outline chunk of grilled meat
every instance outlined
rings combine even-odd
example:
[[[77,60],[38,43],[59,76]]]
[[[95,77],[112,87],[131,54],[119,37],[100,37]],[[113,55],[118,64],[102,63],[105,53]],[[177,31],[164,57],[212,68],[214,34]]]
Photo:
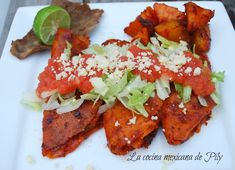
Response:
[[[11,48],[10,50],[11,54],[15,56],[19,59],[24,59],[28,56],[35,53],[42,51],[44,51],[50,49],[50,46],[46,45],[45,45],[37,38],[32,29],[21,39],[18,39],[14,41],[13,40],[11,44]]]
[[[73,33],[77,35],[88,36],[89,34],[95,27],[99,22],[99,20],[102,15],[104,11],[101,9],[90,9],[90,8],[88,4],[76,3],[71,2],[67,0],[53,0],[51,4],[52,5],[60,6],[69,12],[71,19],[71,29]],[[32,29],[22,38],[14,41],[13,41],[11,45],[12,45],[10,50],[13,56],[15,56],[20,59],[24,59],[31,55],[32,54],[50,49],[50,46],[48,46],[44,44],[37,38]]]

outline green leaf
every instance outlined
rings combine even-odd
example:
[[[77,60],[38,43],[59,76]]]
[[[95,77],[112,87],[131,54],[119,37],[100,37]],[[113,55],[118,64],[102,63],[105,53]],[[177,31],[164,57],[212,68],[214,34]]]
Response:
[[[109,89],[103,98],[104,99],[106,103],[114,102],[116,99],[116,97],[118,94],[119,93],[124,89],[127,84],[127,79],[128,73],[125,73],[121,79],[118,82],[112,81],[111,82],[108,78],[106,83]]]
[[[175,88],[176,90],[183,102],[186,103],[189,101],[190,101],[192,89],[190,86],[182,86],[181,84],[175,83],[174,82]]]
[[[155,85],[156,83],[156,88],[157,94],[160,99],[164,100],[169,97],[169,95],[171,92],[169,79],[164,77],[159,78],[161,79],[156,80]]]
[[[167,39],[157,34],[157,38],[162,44],[160,45],[164,48],[169,48],[170,47],[175,48],[179,46],[179,43],[167,40]]]
[[[144,105],[152,94],[155,88],[153,83],[148,83],[142,88],[137,88],[132,90],[128,96],[128,100],[127,105],[138,112],[140,114],[145,115],[143,116],[148,116],[148,114],[144,107]]]
[[[225,71],[221,72],[213,72],[211,76],[211,79],[213,83],[222,82],[224,82],[225,72]]]
[[[179,95],[181,99],[183,96],[183,86],[177,83],[174,83],[175,87],[175,89]]]
[[[190,86],[187,86],[183,87],[183,99],[182,97],[183,103],[187,103],[189,100],[190,102],[192,89]]]

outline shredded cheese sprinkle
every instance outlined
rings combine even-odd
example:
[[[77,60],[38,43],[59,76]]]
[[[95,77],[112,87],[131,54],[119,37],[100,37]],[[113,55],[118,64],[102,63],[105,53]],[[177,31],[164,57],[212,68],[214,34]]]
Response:
[[[120,123],[117,121],[116,121],[114,126],[116,127],[120,126]]]
[[[201,68],[197,67],[194,69],[193,75],[196,76],[197,76],[201,74]]]
[[[135,124],[136,124],[136,121],[137,117],[135,115],[133,118],[129,119],[128,125]]]
[[[158,116],[151,116],[151,120],[158,120]]]

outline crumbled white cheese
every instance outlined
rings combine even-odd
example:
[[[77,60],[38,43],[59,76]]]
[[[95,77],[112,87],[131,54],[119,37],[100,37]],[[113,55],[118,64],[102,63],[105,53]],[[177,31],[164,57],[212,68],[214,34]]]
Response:
[[[75,66],[77,66],[79,62],[80,56],[73,56],[72,59],[72,64]]]
[[[89,70],[94,67],[95,67],[97,63],[95,59],[92,57],[88,58],[86,61],[86,65],[87,63],[86,69]]]
[[[76,76],[72,74],[68,77],[68,81],[70,81],[75,80]]]
[[[92,69],[88,72],[88,76],[92,76],[96,74],[96,71]]]
[[[191,67],[187,67],[184,71],[187,75],[188,74],[192,72],[192,68]]]
[[[137,56],[137,62],[138,70],[143,71],[143,70],[148,68],[153,64],[150,58],[149,57],[145,57]]]
[[[114,69],[116,70],[112,73],[108,74],[108,78],[111,80],[116,81],[118,82],[122,77],[124,73],[124,71],[122,70]]]
[[[186,107],[185,109],[184,107],[183,112],[186,116],[187,111]]]
[[[61,80],[67,77],[69,75],[64,71],[60,72],[62,73],[56,74],[56,80]]]
[[[106,69],[108,67],[109,63],[109,61],[106,57],[97,55],[98,56],[94,56],[96,57],[94,58],[97,64],[97,67],[101,69]]]
[[[128,125],[135,124],[136,124],[136,121],[137,117],[135,115],[133,118],[129,119]]]
[[[116,121],[114,125],[116,127],[120,126],[120,125],[119,121]]]
[[[126,56],[129,58],[133,59],[134,57],[134,55],[129,51],[128,50]]]
[[[67,61],[69,58],[65,53],[62,53],[60,57],[61,60]]]
[[[158,116],[151,116],[151,120],[158,120]]]
[[[126,137],[123,139],[128,142],[126,143],[129,144],[132,142]]]
[[[154,68],[156,71],[160,71],[160,67],[156,65],[155,64]]]
[[[196,76],[197,76],[201,74],[201,68],[197,67],[194,69],[193,75]]]
[[[178,107],[182,109],[183,107],[184,109],[184,105],[182,101],[178,106]]]
[[[152,71],[153,70],[148,70],[148,74],[151,75]]]
[[[171,49],[174,51],[172,52],[168,54],[163,55],[159,55],[159,59],[160,63],[170,70],[176,73],[178,73],[180,68],[185,64],[191,60],[191,58],[185,56],[184,52],[187,48],[182,47],[182,49],[180,48],[176,49],[178,50]]]
[[[165,129],[162,129],[163,132],[165,132]]]
[[[172,71],[176,73],[180,71],[179,70],[182,66],[183,65],[187,62],[187,58],[185,56],[183,52],[182,52],[178,54],[176,54],[174,53],[169,56],[164,55],[160,55],[159,57],[159,61],[167,68]]]
[[[182,75],[184,74],[180,73],[176,76],[184,76]]]
[[[72,72],[73,70],[73,68],[71,67],[67,67],[63,70],[67,72]]]

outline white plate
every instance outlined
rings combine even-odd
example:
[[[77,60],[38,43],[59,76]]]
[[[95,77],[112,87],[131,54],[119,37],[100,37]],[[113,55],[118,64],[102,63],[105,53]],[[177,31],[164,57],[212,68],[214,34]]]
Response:
[[[221,85],[222,101],[221,106],[215,109],[212,117],[207,126],[203,126],[200,133],[195,135],[187,142],[179,146],[172,146],[167,143],[161,131],[159,131],[149,148],[136,150],[136,154],[143,156],[147,154],[174,154],[197,155],[199,151],[203,156],[202,160],[182,161],[175,161],[169,164],[163,161],[126,161],[131,153],[126,156],[115,156],[109,150],[106,145],[106,140],[103,128],[99,131],[90,137],[75,151],[64,158],[56,159],[52,160],[42,157],[41,153],[42,125],[41,127],[42,113],[37,113],[29,110],[20,104],[20,100],[25,92],[31,91],[36,88],[38,82],[37,77],[46,65],[47,61],[50,56],[49,52],[37,54],[23,61],[21,61],[14,57],[9,53],[11,41],[22,37],[31,28],[34,16],[41,7],[26,7],[18,9],[7,40],[0,63],[0,110],[1,114],[0,121],[0,170],[51,170],[55,169],[60,170],[84,170],[91,165],[97,170],[119,170],[123,169],[140,170],[146,169],[151,170],[175,170],[192,169],[196,170],[223,169],[231,170],[235,168],[234,161],[235,163],[235,109],[234,105],[235,97],[235,91],[233,87],[235,82],[234,50],[235,34],[231,23],[221,2],[198,2],[199,5],[215,10],[215,16],[210,23],[212,39],[211,49],[209,55],[215,70],[225,70],[226,74],[225,83]],[[129,38],[123,32],[123,28],[139,14],[143,10],[153,3],[106,3],[104,4],[91,4],[92,8],[102,8],[105,12],[97,28],[91,34],[92,43],[96,42],[100,43],[109,38],[116,38],[125,39]],[[207,163],[204,160],[207,152],[219,152],[224,157],[217,165],[217,161],[211,160]],[[184,10],[183,2],[169,2],[168,4]]]

